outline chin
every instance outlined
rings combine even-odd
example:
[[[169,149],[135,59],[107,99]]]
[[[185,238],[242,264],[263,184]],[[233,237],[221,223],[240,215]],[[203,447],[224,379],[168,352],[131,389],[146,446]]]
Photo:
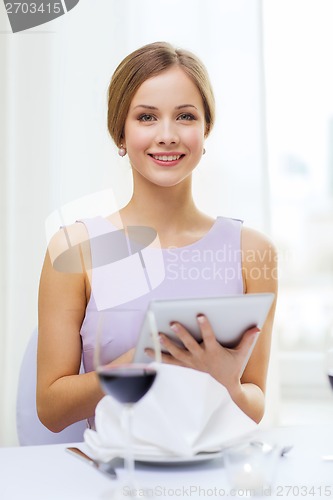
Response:
[[[147,181],[156,186],[168,188],[174,187],[181,184],[185,182],[189,182],[191,178],[193,169],[188,173],[181,175],[175,173],[177,172],[164,172],[159,175],[148,175],[146,176],[141,174]]]

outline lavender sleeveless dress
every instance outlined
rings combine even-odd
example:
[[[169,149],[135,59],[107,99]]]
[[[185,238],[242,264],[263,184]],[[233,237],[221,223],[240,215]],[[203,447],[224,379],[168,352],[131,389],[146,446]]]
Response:
[[[234,219],[218,217],[212,227],[205,236],[193,244],[178,248],[161,249],[157,248],[148,248],[135,252],[127,257],[111,262],[101,253],[108,253],[105,244],[101,250],[101,237],[115,236],[118,229],[103,217],[82,220],[89,234],[92,262],[91,295],[81,329],[84,368],[86,372],[94,370],[93,357],[96,331],[103,332],[103,352],[106,362],[110,362],[136,345],[137,339],[147,306],[152,299],[211,297],[239,294],[243,293],[241,246],[241,232],[242,222]]]

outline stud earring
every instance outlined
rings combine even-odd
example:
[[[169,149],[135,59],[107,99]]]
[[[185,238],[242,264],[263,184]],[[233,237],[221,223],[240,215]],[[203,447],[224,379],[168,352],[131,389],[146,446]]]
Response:
[[[126,154],[127,153],[126,148],[125,149],[121,143],[119,150],[118,148],[118,152],[119,156],[124,157]]]
[[[203,154],[202,152],[203,156],[206,152],[206,149],[204,147],[203,150]]]

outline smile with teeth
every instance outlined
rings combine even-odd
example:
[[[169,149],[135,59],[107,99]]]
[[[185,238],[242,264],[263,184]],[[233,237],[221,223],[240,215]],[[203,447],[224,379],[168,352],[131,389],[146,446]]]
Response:
[[[184,155],[150,155],[155,159],[161,161],[174,161],[179,159]]]

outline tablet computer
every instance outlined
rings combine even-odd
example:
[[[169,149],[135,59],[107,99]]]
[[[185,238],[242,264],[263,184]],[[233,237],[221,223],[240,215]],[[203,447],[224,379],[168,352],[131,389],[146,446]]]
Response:
[[[154,348],[154,338],[153,331],[162,332],[167,335],[182,347],[184,347],[170,327],[170,323],[176,321],[182,324],[194,337],[199,343],[202,339],[200,329],[196,317],[199,313],[206,315],[212,327],[218,341],[225,347],[235,347],[241,339],[243,334],[249,329],[256,326],[260,329],[264,323],[273,301],[274,293],[250,293],[237,295],[206,298],[193,298],[158,300],[150,301],[140,332],[134,356],[134,362],[151,362],[152,358],[148,357],[144,352],[146,348]]]

